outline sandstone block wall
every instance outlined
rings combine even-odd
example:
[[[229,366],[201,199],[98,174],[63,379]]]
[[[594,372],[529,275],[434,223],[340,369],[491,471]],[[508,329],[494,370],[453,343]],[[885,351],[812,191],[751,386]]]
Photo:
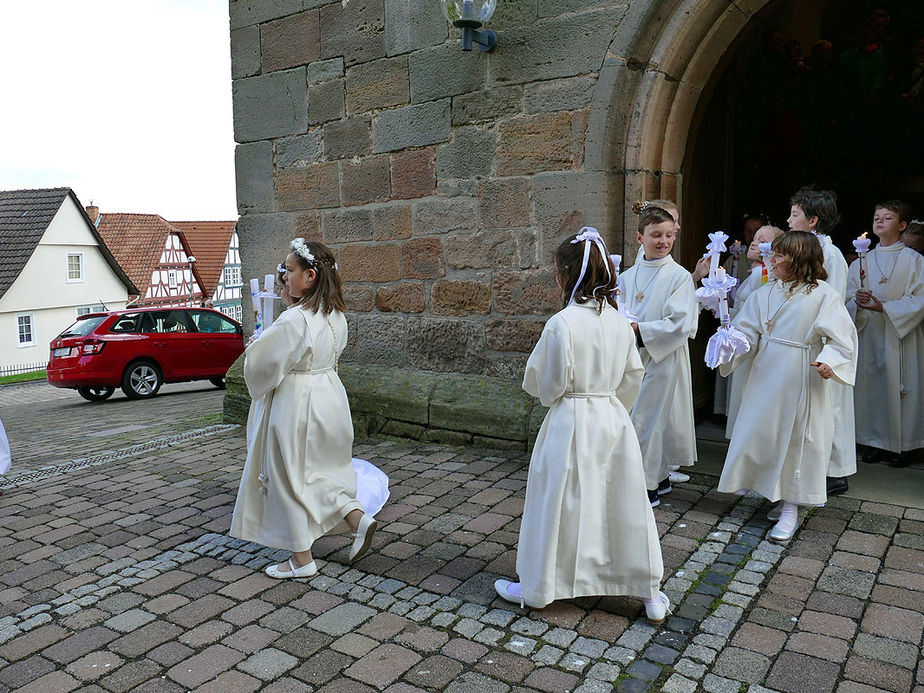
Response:
[[[346,284],[351,340],[343,362],[517,379],[546,318],[561,306],[550,268],[552,249],[563,236],[588,223],[610,233],[606,201],[607,172],[585,167],[587,140],[588,114],[607,51],[630,3],[607,1],[505,0],[490,25],[500,39],[493,53],[461,52],[458,31],[445,23],[436,0],[230,0],[237,178],[244,275],[261,276],[280,261],[292,236],[320,239],[335,248]],[[609,236],[617,253],[622,240]]]

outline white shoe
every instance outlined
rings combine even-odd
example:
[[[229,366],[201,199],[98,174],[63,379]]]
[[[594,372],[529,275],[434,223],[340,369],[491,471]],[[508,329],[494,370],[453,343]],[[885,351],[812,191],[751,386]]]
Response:
[[[513,582],[508,580],[500,579],[495,581],[494,586],[497,593],[501,598],[512,603],[519,604],[521,608],[525,608],[526,604],[522,594],[515,594],[512,590],[516,585],[516,591],[520,591],[520,583]]]
[[[670,612],[670,603],[669,599],[665,593],[659,591],[657,596],[653,599],[644,599],[647,619],[654,624],[659,624],[663,623],[666,617]]]
[[[291,558],[288,560],[289,571],[280,570],[278,565],[273,565],[269,566],[265,569],[265,573],[269,576],[277,579],[312,577],[318,573],[318,568],[314,560],[307,564],[296,568]]]
[[[357,530],[353,535],[354,539],[349,556],[349,561],[351,564],[367,552],[371,545],[372,539],[378,523],[368,514],[364,514],[358,525]]]
[[[783,505],[783,501],[780,502],[772,508],[767,512],[767,519],[774,522],[778,521],[781,515]]]
[[[672,484],[677,483],[681,483],[686,482],[690,480],[690,476],[684,473],[677,471],[671,470],[669,473],[669,480]]]

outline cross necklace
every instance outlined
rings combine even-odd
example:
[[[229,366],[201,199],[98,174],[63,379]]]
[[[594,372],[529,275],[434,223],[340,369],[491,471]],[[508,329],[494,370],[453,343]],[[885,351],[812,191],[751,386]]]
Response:
[[[666,265],[662,264],[655,271],[652,276],[641,290],[636,290],[635,297],[636,301],[642,301],[645,297],[645,292],[652,283],[660,270]],[[638,289],[638,282],[640,271],[637,271],[635,277],[634,288]]]
[[[764,323],[768,335],[772,335],[772,330],[775,325],[775,319],[780,311],[793,297],[796,291],[796,286],[794,283],[792,288],[785,292],[789,294],[789,295],[776,309],[770,317]],[[767,313],[770,314],[770,301],[773,292],[772,290],[768,292],[768,302]],[[781,291],[783,290],[780,284]]]
[[[878,253],[873,252],[874,261],[878,270],[880,274],[879,284],[884,284],[888,282],[891,278],[894,275],[898,260],[898,255],[894,258],[892,269],[888,276],[885,275],[880,266],[878,258]]]

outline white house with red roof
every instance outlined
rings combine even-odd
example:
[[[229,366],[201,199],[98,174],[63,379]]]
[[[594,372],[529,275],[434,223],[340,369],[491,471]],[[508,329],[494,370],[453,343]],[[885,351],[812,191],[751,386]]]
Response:
[[[112,255],[71,188],[0,191],[0,374],[17,368],[21,371],[43,368],[48,359],[49,342],[72,323],[78,315],[92,311],[123,309],[137,289]]]

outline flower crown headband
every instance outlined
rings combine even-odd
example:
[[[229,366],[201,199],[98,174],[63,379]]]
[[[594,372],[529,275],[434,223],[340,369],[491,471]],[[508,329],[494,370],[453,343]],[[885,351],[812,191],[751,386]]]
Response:
[[[311,266],[316,267],[320,264],[328,264],[335,270],[339,269],[338,264],[334,261],[324,258],[317,260],[310,250],[302,237],[293,239],[290,243],[290,247],[293,251],[307,262]],[[280,271],[285,271],[280,264]]]

